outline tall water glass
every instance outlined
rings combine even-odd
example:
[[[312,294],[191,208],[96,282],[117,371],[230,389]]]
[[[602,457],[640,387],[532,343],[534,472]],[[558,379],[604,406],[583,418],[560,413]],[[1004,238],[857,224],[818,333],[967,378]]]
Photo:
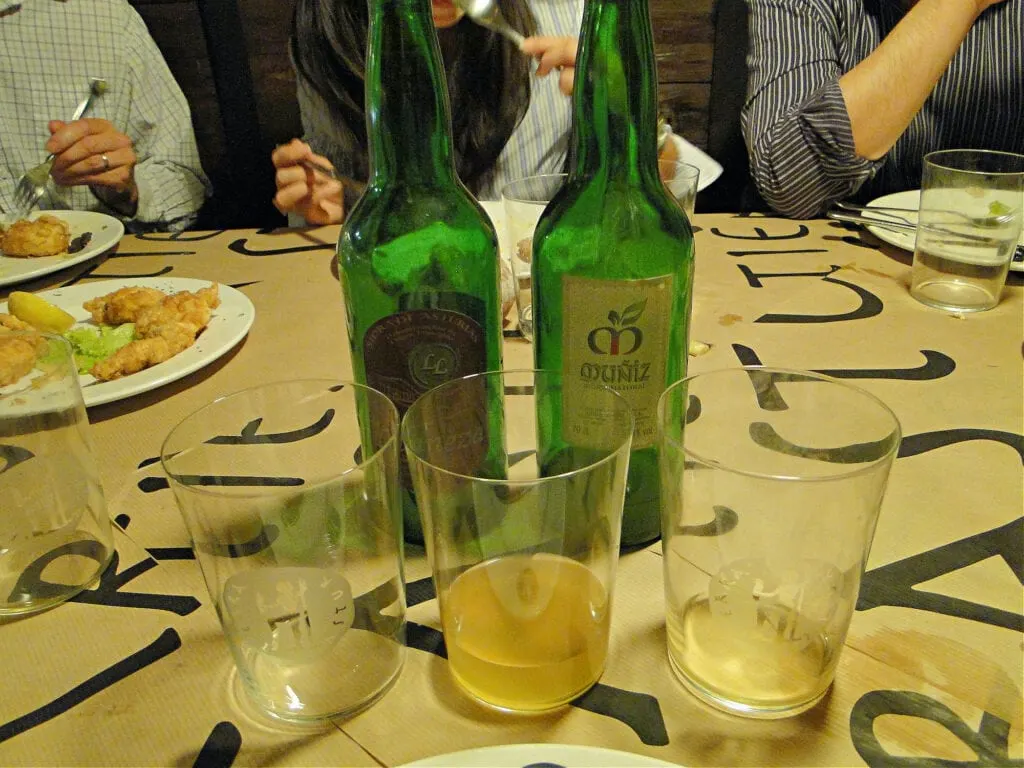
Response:
[[[662,479],[664,572],[669,663],[686,688],[708,704],[734,714],[764,718],[786,717],[811,708],[825,693],[833,679],[856,602],[891,465],[900,441],[900,427],[894,414],[874,396],[838,380],[808,372],[751,367],[714,371],[685,378],[665,391],[659,403],[660,466]]]
[[[679,160],[660,159],[659,164],[659,173],[669,191],[692,223],[694,215],[696,198],[698,193],[700,172],[698,167]]]
[[[526,177],[509,182],[502,189],[506,237],[502,247],[504,257],[510,261],[515,291],[519,328],[524,337],[531,341],[533,337],[532,289],[531,274],[533,235],[541,215],[553,196],[563,185],[568,175],[564,174],[543,174]]]
[[[245,689],[256,704],[274,717],[295,722],[351,714],[371,704],[395,682],[403,665],[406,605],[401,554],[401,521],[398,500],[398,411],[380,392],[357,384],[306,379],[269,384],[222,397],[185,418],[166,438],[160,455],[192,540],[193,548]]]
[[[573,435],[571,424],[552,433],[551,425],[538,421],[538,403],[561,394],[562,378],[557,372],[513,371],[482,374],[448,382],[421,396],[406,413],[401,430],[422,517],[427,549],[439,602],[449,668],[459,685],[474,698],[505,711],[544,711],[563,705],[588,690],[601,677],[607,657],[612,600],[633,419],[627,401],[608,387],[596,387],[591,402],[605,428],[596,439],[554,443],[552,434]]]
[[[954,312],[971,312],[991,309],[998,304],[1014,252],[1019,243],[1024,215],[1024,155],[984,150],[946,150],[925,155],[917,233],[911,278],[911,295],[927,305]]]
[[[57,335],[21,332],[0,334],[0,617],[37,612],[66,601],[98,579],[114,554],[112,531],[89,433],[88,421],[71,348],[66,340]]]

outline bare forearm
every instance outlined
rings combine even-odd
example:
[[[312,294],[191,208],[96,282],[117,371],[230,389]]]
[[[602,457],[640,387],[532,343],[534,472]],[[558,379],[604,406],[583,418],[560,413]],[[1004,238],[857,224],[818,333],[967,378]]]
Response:
[[[869,56],[838,80],[846,104],[857,154],[871,160],[881,158],[894,144],[921,108],[952,59],[978,14],[978,7],[970,0],[919,0],[904,18]]]

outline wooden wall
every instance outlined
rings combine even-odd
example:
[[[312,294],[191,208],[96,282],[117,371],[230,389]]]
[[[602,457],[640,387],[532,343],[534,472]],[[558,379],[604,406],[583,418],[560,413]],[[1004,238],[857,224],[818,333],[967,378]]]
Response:
[[[273,193],[273,179],[269,156],[274,146],[300,134],[301,130],[294,92],[294,81],[287,50],[293,0],[130,0],[146,23],[189,100],[203,164],[215,187],[215,197],[206,208],[201,225],[209,227],[270,226],[284,222],[270,204]],[[656,45],[662,107],[678,133],[700,147],[707,147],[715,34],[713,15],[715,0],[650,0]]]
[[[708,141],[708,120],[714,49],[713,0],[650,0],[650,4],[659,79],[659,94],[662,111],[666,113],[675,131],[697,146],[706,149]]]

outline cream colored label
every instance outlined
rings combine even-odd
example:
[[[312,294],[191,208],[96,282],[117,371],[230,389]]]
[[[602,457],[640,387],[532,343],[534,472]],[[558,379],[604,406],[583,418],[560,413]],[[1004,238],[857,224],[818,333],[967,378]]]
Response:
[[[613,388],[625,397],[632,407],[635,421],[633,449],[652,446],[656,440],[656,408],[658,399],[665,386],[666,368],[669,349],[673,277],[669,275],[649,279],[629,281],[601,280],[568,275],[563,277],[563,319],[562,342],[564,372],[563,419],[565,433],[572,440],[591,447],[606,447],[609,417],[594,394],[603,385]]]

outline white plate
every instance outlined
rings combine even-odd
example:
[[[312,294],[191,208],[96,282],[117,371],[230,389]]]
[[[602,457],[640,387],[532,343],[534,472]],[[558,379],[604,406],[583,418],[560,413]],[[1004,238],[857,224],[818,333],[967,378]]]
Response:
[[[909,190],[883,196],[867,203],[867,207],[889,207],[910,209],[908,213],[898,214],[916,225],[920,198],[920,190]],[[913,253],[915,247],[916,232],[890,229],[873,225],[864,225],[868,230],[882,241]],[[1017,272],[1024,272],[1024,261],[1020,261],[1015,258],[1010,265],[1010,269]],[[872,214],[882,220],[886,217],[882,214]],[[1024,231],[1022,231],[1021,244],[1024,245]]]
[[[565,768],[625,768],[629,766],[673,766],[678,765],[642,755],[595,747],[552,744],[516,744],[467,750],[423,759],[406,764],[400,768],[519,768],[538,763],[561,766]]]
[[[26,218],[33,220],[44,213],[64,220],[70,226],[72,240],[86,232],[91,233],[92,237],[87,246],[77,253],[35,258],[17,258],[3,256],[0,251],[0,286],[12,285],[61,270],[89,259],[104,252],[117,244],[124,234],[124,226],[118,219],[101,213],[82,211],[62,210],[58,211],[35,211]]]
[[[701,169],[698,181],[698,192],[703,190],[717,180],[723,171],[723,167],[710,156],[678,135],[672,135],[672,139],[676,144],[680,159]]]
[[[88,374],[80,375],[85,405],[89,407],[118,400],[146,392],[179,379],[209,364],[228,352],[246,335],[254,320],[255,309],[249,298],[232,287],[221,284],[219,288],[220,305],[214,310],[210,322],[193,345],[166,361],[139,372],[112,381],[100,382]],[[89,313],[81,307],[84,302],[127,286],[142,286],[155,288],[172,294],[185,290],[194,291],[209,286],[211,281],[186,278],[161,277],[108,280],[81,284],[38,293],[42,297],[65,310],[83,325],[91,321]],[[0,312],[7,312],[7,301],[0,302]]]

